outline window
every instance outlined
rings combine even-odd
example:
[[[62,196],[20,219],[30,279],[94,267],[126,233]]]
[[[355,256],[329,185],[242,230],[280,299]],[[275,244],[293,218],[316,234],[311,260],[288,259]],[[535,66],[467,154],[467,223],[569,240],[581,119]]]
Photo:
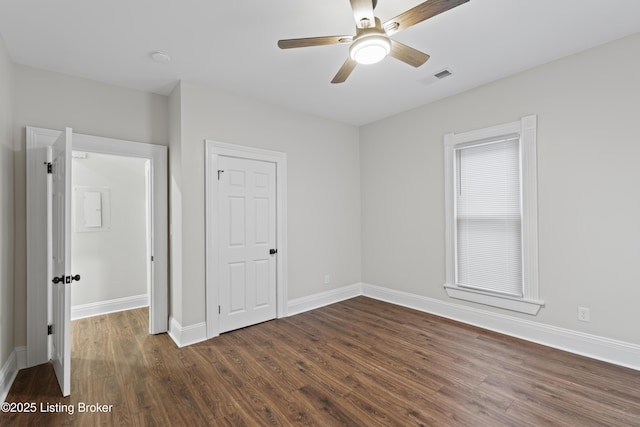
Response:
[[[459,134],[446,134],[445,140],[446,278],[445,289],[450,297],[536,315],[543,304],[538,298],[537,242],[536,116],[527,116],[516,122]]]

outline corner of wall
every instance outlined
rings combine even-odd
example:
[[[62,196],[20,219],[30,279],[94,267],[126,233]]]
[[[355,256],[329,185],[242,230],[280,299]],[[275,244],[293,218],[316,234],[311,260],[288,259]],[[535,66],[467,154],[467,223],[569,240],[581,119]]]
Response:
[[[176,345],[180,348],[201,342],[207,339],[206,325],[205,321],[200,323],[183,327],[172,315],[169,322],[169,329],[168,333]]]
[[[0,313],[2,313],[2,321],[0,325],[0,365],[2,369],[0,373],[0,393],[4,393],[5,368],[12,365],[12,360],[15,356],[15,280],[15,210],[14,167],[15,159],[13,136],[13,63],[3,41],[0,36],[0,180],[0,202],[3,207],[0,211]]]
[[[182,82],[179,82],[169,95],[169,133],[170,137],[169,146],[169,234],[170,260],[169,264],[170,276],[169,286],[170,314],[171,318],[170,327],[174,320],[182,322],[182,189],[181,168],[182,110]]]

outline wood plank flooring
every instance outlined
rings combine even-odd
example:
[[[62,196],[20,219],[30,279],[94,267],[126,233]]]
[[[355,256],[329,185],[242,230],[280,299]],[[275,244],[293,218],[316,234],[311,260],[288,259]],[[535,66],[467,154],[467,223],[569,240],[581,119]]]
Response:
[[[35,402],[39,409],[33,414],[0,413],[1,426],[63,426],[119,425],[148,426],[277,426],[300,425],[333,426],[461,426],[640,426],[640,372],[585,358],[437,317],[363,297],[359,297],[313,311],[224,334],[212,340],[178,350],[167,334],[148,336],[147,311],[142,309],[74,321],[72,325],[72,395],[62,399],[51,366],[47,364],[20,371],[6,402]],[[111,410],[103,413],[78,412],[82,404],[112,405]],[[41,406],[55,410],[57,404],[73,407],[74,412],[40,412]]]

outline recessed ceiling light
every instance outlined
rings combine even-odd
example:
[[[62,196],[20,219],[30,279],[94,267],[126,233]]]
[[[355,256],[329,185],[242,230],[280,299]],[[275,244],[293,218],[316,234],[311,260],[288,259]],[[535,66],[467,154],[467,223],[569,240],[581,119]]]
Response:
[[[154,61],[163,63],[170,62],[171,60],[171,56],[166,53],[158,51],[156,51],[151,53],[151,57]]]

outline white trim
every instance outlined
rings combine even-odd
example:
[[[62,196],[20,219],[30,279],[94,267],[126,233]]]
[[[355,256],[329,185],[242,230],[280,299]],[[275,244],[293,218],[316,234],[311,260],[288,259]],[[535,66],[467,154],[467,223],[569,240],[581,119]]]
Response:
[[[46,186],[41,175],[44,167],[38,150],[48,147],[59,135],[61,131],[31,127],[26,127],[27,185],[27,348],[27,366],[34,366],[49,361],[46,327],[48,323],[48,287],[43,288],[42,283],[48,283],[49,273],[39,266],[47,264],[46,234],[47,230],[46,219],[43,219],[43,212],[47,212],[46,197]],[[151,193],[153,208],[151,242],[154,259],[152,266],[152,285],[150,291],[150,304],[149,323],[150,333],[156,334],[167,331],[168,325],[168,211],[167,147],[158,145],[78,134],[73,133],[73,149],[98,153],[150,159]]]
[[[537,130],[537,115],[524,116],[518,121],[457,134],[449,133],[444,136],[445,212],[445,273],[446,277],[444,287],[449,297],[502,308],[536,316],[545,303],[539,297],[538,268],[538,217],[537,194],[537,150],[536,146]],[[521,156],[522,237],[523,283],[523,297],[519,299],[494,293],[465,288],[456,284],[456,252],[455,207],[454,188],[456,188],[455,177],[455,158],[454,153],[456,148],[492,138],[519,135]]]
[[[464,300],[505,309],[513,311],[520,312],[531,315],[536,315],[544,304],[542,301],[530,300],[523,298],[513,297],[505,295],[496,296],[496,294],[475,289],[470,289],[456,286],[452,286],[445,284],[444,286],[448,296],[452,298]]]
[[[17,359],[16,350],[11,352],[9,357],[0,370],[0,400],[4,402],[13,383],[17,375],[18,371],[18,363]]]
[[[198,343],[207,340],[207,324],[203,322],[197,324],[184,327],[171,315],[169,322],[169,327],[168,334],[179,348]]]
[[[16,358],[17,356],[18,371],[27,367],[27,350],[26,346],[15,347]]]
[[[17,347],[12,351],[7,360],[0,370],[0,401],[4,402],[17,375],[20,370],[26,368],[26,347],[22,346],[21,347]]]
[[[475,308],[368,284],[362,284],[362,295],[394,304],[403,306],[458,321],[551,347],[640,371],[640,345],[589,334],[509,316]]]
[[[143,294],[141,295],[133,296],[92,303],[77,305],[71,307],[71,320],[75,320],[90,317],[111,313],[145,307],[149,306],[149,298],[147,294]]]
[[[521,132],[521,155],[522,219],[522,234],[523,244],[522,248],[524,288],[524,300],[539,301],[538,268],[538,209],[537,186],[537,115],[523,117],[520,122]],[[540,306],[544,305],[544,302],[540,301]]]
[[[288,302],[288,316],[294,315],[319,308],[342,301],[362,295],[362,283],[357,283],[349,286],[339,288],[308,296],[295,299]]]
[[[219,335],[219,288],[216,271],[219,257],[216,241],[218,188],[217,183],[217,164],[219,155],[271,162],[276,163],[276,197],[277,261],[277,281],[276,285],[277,299],[277,318],[287,317],[287,188],[287,153],[209,140],[205,140],[205,236],[206,315],[207,337],[212,338]]]

